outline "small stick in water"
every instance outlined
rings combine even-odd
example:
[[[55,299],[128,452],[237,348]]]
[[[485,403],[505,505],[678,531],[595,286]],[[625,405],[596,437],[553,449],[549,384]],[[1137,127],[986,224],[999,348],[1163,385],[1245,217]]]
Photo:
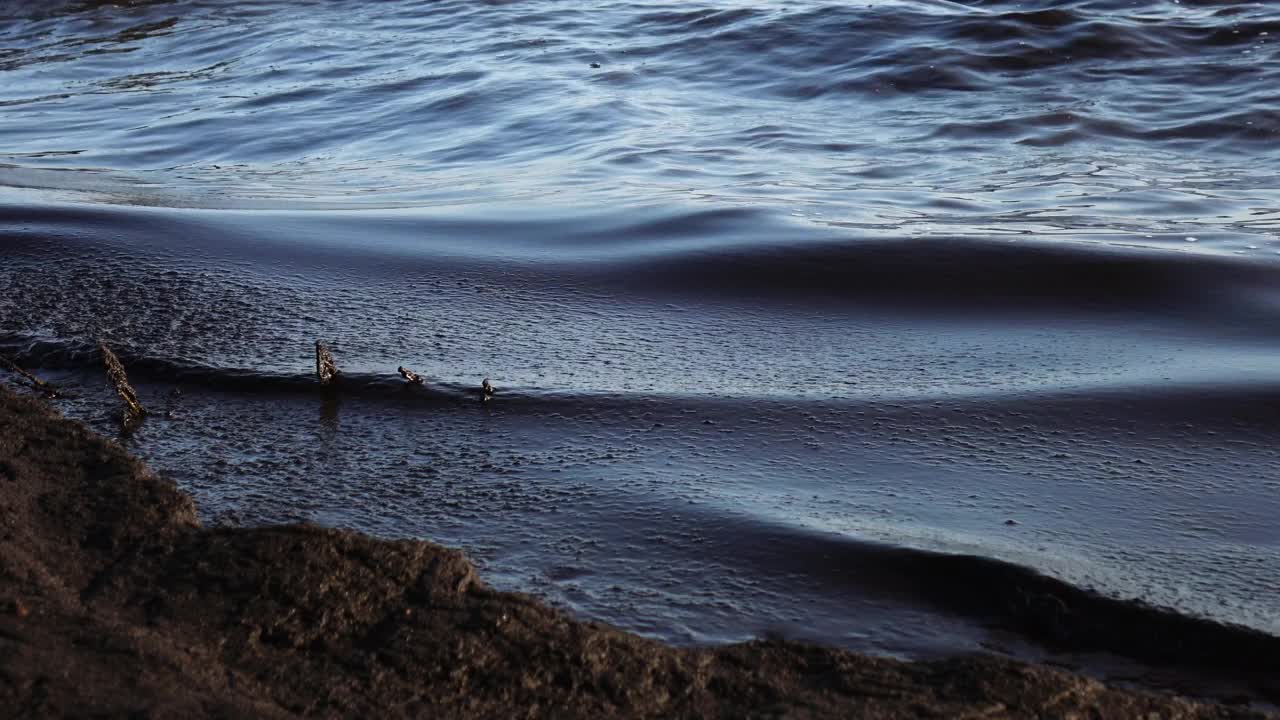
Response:
[[[340,374],[337,368],[330,350],[326,344],[318,340],[315,345],[316,361],[316,374],[322,386],[328,386],[332,384]]]
[[[496,391],[496,390],[487,377],[482,382],[481,386],[482,396],[482,401],[486,402],[490,400]]]
[[[141,418],[147,413],[138,400],[136,393],[129,383],[123,367],[116,355],[112,352],[105,342],[100,340],[99,347],[107,373],[112,381],[118,394],[125,404],[124,420],[126,424]]]
[[[424,382],[423,378],[412,371],[400,365],[397,370],[400,375],[409,383],[413,384],[422,385]]]
[[[0,355],[0,367],[3,367],[27,380],[34,388],[51,396],[57,396],[57,389],[52,385],[40,379],[31,373],[22,368],[15,362],[4,355]]]

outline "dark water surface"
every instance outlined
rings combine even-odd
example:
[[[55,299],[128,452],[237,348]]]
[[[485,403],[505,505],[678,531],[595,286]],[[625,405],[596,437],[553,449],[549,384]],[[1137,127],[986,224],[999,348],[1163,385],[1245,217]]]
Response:
[[[1280,5],[1206,0],[813,3],[807,2],[236,2],[6,3],[0,10],[0,350],[74,390],[60,407],[110,433],[117,413],[93,348],[99,336],[118,348],[153,415],[125,442],[196,495],[207,521],[240,524],[299,519],[467,546],[499,586],[535,592],[589,616],[677,642],[720,642],[775,632],[912,657],[1016,641],[944,608],[963,571],[920,576],[917,550],[1001,559],[1111,594],[1280,634],[1280,43]],[[347,377],[338,393],[322,394],[308,374],[315,339],[328,339]],[[426,375],[428,389],[401,386],[398,364]],[[488,405],[473,390],[485,376],[502,389]]]

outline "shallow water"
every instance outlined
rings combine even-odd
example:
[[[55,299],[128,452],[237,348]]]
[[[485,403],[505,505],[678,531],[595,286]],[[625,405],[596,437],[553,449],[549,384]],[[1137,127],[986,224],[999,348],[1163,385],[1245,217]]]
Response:
[[[1280,456],[1273,440],[1280,421],[1280,180],[1280,11],[1264,4],[1205,2],[884,2],[853,6],[763,2],[633,3],[235,3],[209,2],[72,3],[0,9],[0,350],[72,389],[62,408],[111,433],[117,415],[92,347],[101,336],[118,348],[153,415],[124,441],[196,495],[207,521],[236,524],[299,519],[467,546],[496,585],[534,592],[589,616],[677,642],[719,642],[775,632],[912,657],[1013,641],[946,609],[949,585],[967,582],[960,571],[920,577],[919,550],[997,557],[1099,590],[1280,634]],[[321,393],[308,375],[315,339],[330,341],[346,378],[337,393]],[[399,364],[427,376],[427,389],[400,385]],[[475,390],[485,376],[501,388],[489,404]]]

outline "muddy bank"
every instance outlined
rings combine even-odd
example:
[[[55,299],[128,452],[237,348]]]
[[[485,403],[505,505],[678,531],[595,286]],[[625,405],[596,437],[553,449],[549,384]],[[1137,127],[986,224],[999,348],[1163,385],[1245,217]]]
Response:
[[[709,649],[676,649],[596,624],[578,622],[527,597],[487,589],[462,553],[424,542],[375,540],[358,534],[309,526],[202,530],[190,499],[111,443],[50,412],[41,404],[0,390],[0,705],[16,717],[675,717],[1025,717],[1204,718],[1257,716],[1243,709],[1112,687],[1061,671],[988,657],[911,664],[775,640]]]

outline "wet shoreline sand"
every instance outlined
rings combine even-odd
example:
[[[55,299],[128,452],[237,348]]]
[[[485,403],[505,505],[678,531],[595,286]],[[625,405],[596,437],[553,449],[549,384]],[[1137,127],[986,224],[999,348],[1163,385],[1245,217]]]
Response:
[[[675,648],[601,625],[576,621],[530,597],[488,589],[463,554],[427,542],[376,540],[356,533],[307,525],[233,529],[201,529],[191,499],[110,442],[49,411],[42,403],[0,389],[0,481],[5,485],[0,570],[0,703],[26,718],[100,712],[106,716],[408,717],[550,716],[704,717],[711,716],[1030,717],[1092,712],[1101,717],[1259,717],[1241,705],[1212,705],[1138,690],[1117,688],[1065,671],[987,656],[911,663],[773,639],[715,648]],[[1087,603],[1087,593],[1053,599],[1042,586],[1027,596],[1054,606],[1060,634],[1072,613],[1112,614],[1135,628],[1143,624],[1165,653],[1181,645],[1211,666],[1244,674],[1253,662],[1259,699],[1276,691],[1264,662],[1275,659],[1276,639],[1132,606],[1127,612]]]

